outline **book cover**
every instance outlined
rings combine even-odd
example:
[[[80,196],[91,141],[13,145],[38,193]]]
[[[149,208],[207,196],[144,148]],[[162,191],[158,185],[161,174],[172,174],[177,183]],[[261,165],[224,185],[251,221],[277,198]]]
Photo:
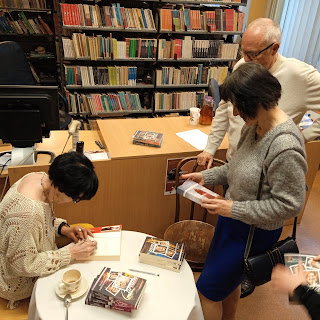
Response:
[[[177,188],[177,193],[199,204],[200,206],[202,203],[202,199],[207,198],[212,199],[217,197],[221,198],[221,196],[216,193],[197,183],[191,180],[187,180],[181,185]]]
[[[92,289],[92,293],[95,297],[99,297],[102,301],[108,302],[115,303],[116,300],[126,303],[121,306],[133,309],[137,309],[141,297],[145,289],[146,285],[146,280],[142,278],[136,276],[125,272],[120,272],[110,269],[112,268],[105,267],[100,274],[95,282]]]
[[[147,131],[143,131],[137,130],[133,136],[132,138],[133,144],[137,144],[149,146],[154,147],[161,147],[163,139],[163,134],[161,133]]]
[[[165,240],[158,238],[147,236],[141,249],[139,255],[139,261],[144,263],[153,265],[175,271],[180,271],[180,268],[185,256],[185,247],[184,243],[180,243],[178,242]]]
[[[304,271],[307,277],[307,285],[312,288],[319,293],[320,293],[320,261],[317,261],[313,259],[317,256],[313,255],[303,254],[296,254],[286,253],[284,254],[285,266],[290,269],[291,273],[295,275],[298,271],[298,267],[299,261],[301,259],[304,270]]]
[[[88,257],[84,258],[79,258],[76,260],[86,261],[90,261],[92,260],[97,261],[101,261],[120,260],[121,248],[121,235],[122,225],[112,225],[110,226],[97,227],[89,230],[94,234],[94,237],[87,237],[91,240],[97,241],[97,249],[94,254]]]

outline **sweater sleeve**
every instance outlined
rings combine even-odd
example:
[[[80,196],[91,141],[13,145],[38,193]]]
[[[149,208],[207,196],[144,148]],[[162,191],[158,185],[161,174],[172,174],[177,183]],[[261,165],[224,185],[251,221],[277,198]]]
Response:
[[[304,293],[302,295],[298,294],[299,299],[302,304],[306,307],[312,319],[315,320],[320,319],[320,296],[315,290],[311,288],[307,288],[309,289]],[[296,295],[299,291],[299,287],[295,289],[295,293]]]
[[[205,170],[201,172],[204,178],[204,181],[205,185],[222,185],[227,184],[228,180],[227,179],[228,170],[229,166],[229,163],[227,163],[222,166],[209,169]]]
[[[262,200],[234,201],[232,208],[232,218],[236,219],[248,224],[271,224],[275,221],[282,222],[295,216],[302,210],[305,199],[305,174],[307,170],[307,166],[304,156],[299,152],[293,149],[289,149],[281,153],[273,159],[266,170],[265,174],[270,190],[270,195],[266,200],[262,195]]]
[[[316,112],[320,112],[320,94],[319,96],[320,88],[320,73],[314,68],[309,65],[305,72],[306,72],[305,77],[307,81],[307,88],[305,96],[307,100],[306,103],[308,109]],[[309,141],[313,140],[318,137],[320,137],[320,117],[319,119],[314,120],[313,124],[307,128],[302,131],[303,134],[306,140]]]
[[[71,256],[69,249],[65,247],[58,250],[41,251],[40,245],[43,240],[43,227],[38,219],[34,216],[20,212],[19,217],[15,216],[15,224],[9,224],[5,237],[7,243],[10,243],[6,255],[11,268],[12,274],[25,277],[35,277],[47,275],[52,273],[64,266],[70,264]]]

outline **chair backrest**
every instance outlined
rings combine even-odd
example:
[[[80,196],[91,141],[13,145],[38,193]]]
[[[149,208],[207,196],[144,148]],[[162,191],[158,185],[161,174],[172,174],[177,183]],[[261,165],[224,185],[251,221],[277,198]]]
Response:
[[[30,67],[23,51],[19,44],[13,41],[6,41],[0,43],[0,85],[35,85],[36,83],[31,71]]]
[[[169,226],[164,233],[164,239],[184,243],[186,248],[186,259],[193,271],[201,271],[204,265],[206,258],[214,233],[214,226],[210,224],[206,223],[207,214],[207,210],[203,208],[203,214],[202,221],[197,220],[193,220],[194,216],[194,209],[195,203],[191,200],[190,215],[189,220],[184,220],[180,221],[180,195],[176,193],[176,204],[175,223]],[[181,160],[177,165],[176,172],[175,187],[179,187],[179,178],[182,173],[195,172],[200,168],[197,163],[197,157],[189,157]],[[212,166],[220,166],[224,164],[224,162],[215,158]]]

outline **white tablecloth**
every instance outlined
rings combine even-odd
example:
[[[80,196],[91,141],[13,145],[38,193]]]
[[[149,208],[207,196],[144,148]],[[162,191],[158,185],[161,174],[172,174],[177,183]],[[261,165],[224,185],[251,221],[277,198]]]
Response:
[[[102,308],[85,304],[85,298],[87,293],[72,302],[69,308],[69,319],[95,319],[95,320],[108,318],[113,320],[130,318],[152,320],[204,320],[200,303],[192,272],[188,264],[184,260],[180,273],[140,263],[138,259],[139,252],[147,234],[129,231],[122,231],[121,257],[119,261],[100,261],[80,262],[74,263],[57,271],[57,272],[49,276],[43,277],[38,279],[34,288],[29,307],[29,320],[50,320],[65,319],[65,308],[63,300],[56,295],[55,288],[57,284],[66,270],[75,268],[79,269],[90,285],[95,277],[101,271],[104,266],[110,267],[117,271],[132,273],[147,280],[147,285],[138,309],[131,314],[130,313]],[[128,269],[134,269],[147,271],[160,274],[160,277],[141,273],[132,272]]]

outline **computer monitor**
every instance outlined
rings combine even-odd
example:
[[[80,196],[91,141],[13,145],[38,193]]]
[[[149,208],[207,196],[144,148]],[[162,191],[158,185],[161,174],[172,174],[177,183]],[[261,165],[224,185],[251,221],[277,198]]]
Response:
[[[35,145],[37,143],[42,142],[42,137],[49,137],[50,130],[59,130],[58,86],[28,86],[24,85],[12,86],[7,86],[0,86],[0,138],[5,143],[10,143],[12,146],[11,165],[33,164],[36,158]]]

